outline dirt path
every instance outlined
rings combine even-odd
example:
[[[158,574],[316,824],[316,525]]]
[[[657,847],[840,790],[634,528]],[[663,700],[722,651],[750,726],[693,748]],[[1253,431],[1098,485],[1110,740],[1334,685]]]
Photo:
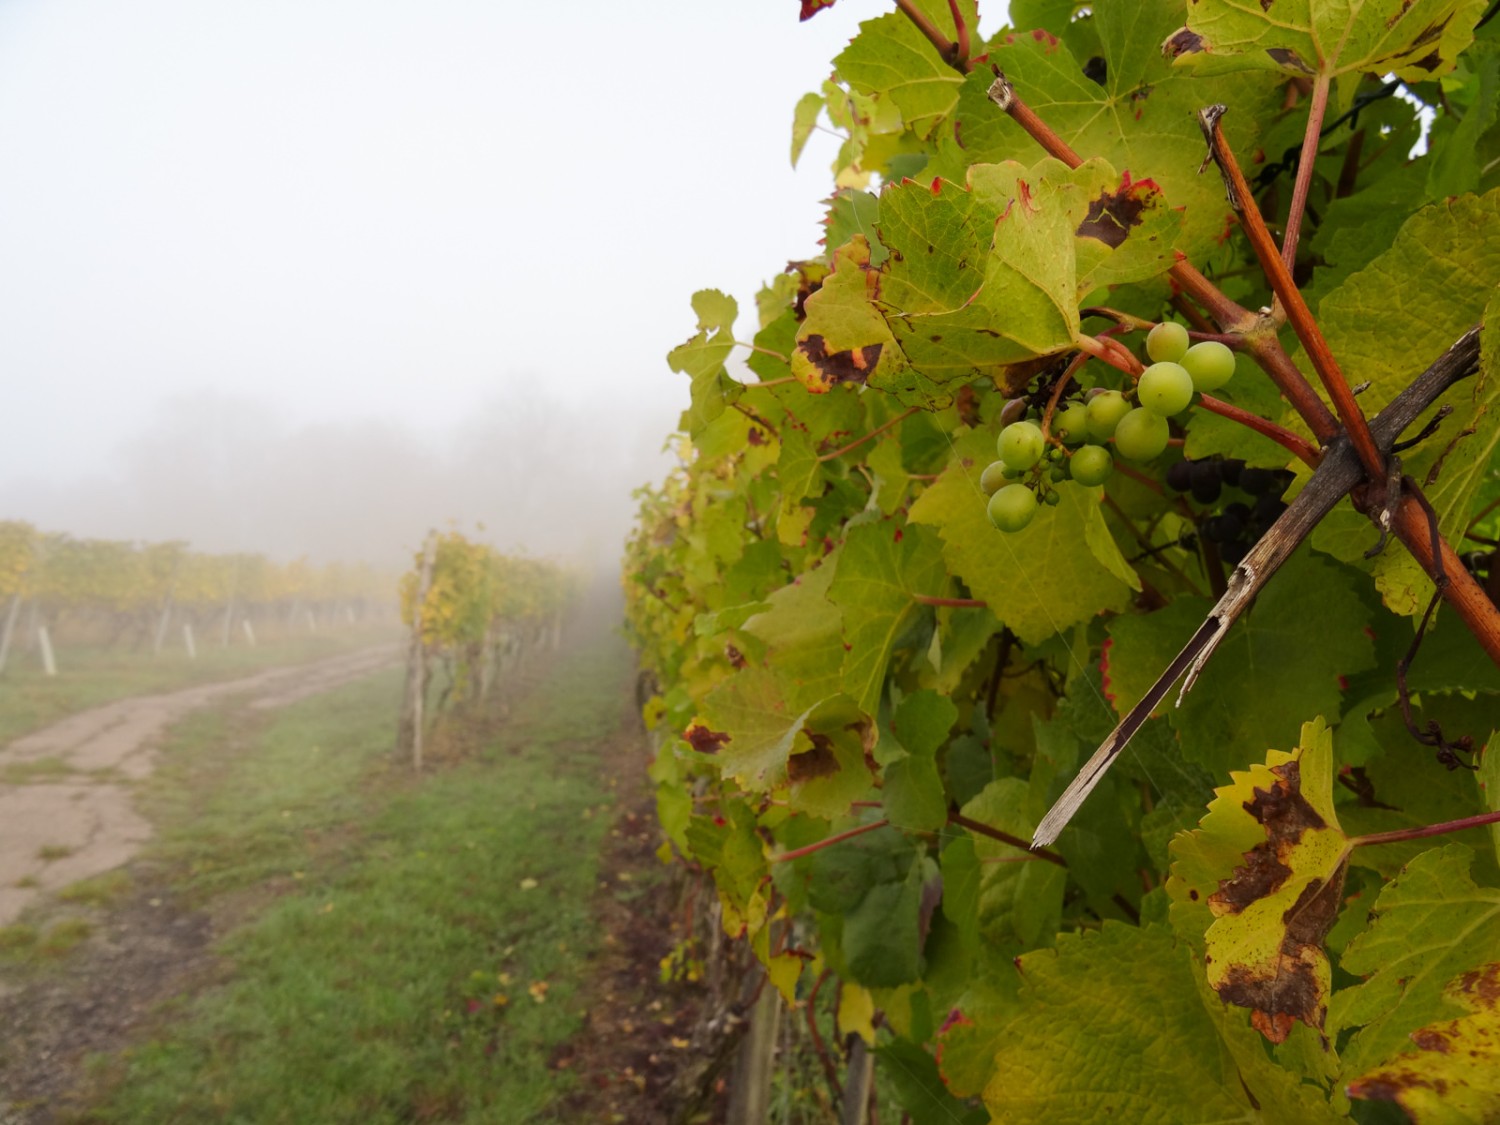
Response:
[[[134,810],[131,784],[149,775],[154,766],[158,741],[168,726],[194,711],[231,696],[249,695],[252,709],[282,707],[397,663],[397,647],[390,644],[295,667],[268,670],[247,677],[160,694],[117,701],[74,716],[0,747],[0,925],[9,924],[42,895],[126,863],[150,836],[150,825]]]

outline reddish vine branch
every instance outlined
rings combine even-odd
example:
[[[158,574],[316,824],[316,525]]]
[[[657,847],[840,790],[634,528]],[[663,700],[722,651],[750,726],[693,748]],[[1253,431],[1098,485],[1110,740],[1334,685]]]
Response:
[[[1225,401],[1203,393],[1199,398],[1199,405],[1208,411],[1230,419],[1276,442],[1311,467],[1315,468],[1322,456],[1321,452],[1297,434],[1279,425]]]
[[[1330,76],[1321,72],[1315,79],[1309,106],[1309,114],[1298,164],[1281,252],[1282,263],[1289,273],[1294,269],[1301,224],[1304,215],[1318,149],[1331,83]]]
[[[1371,434],[1367,420],[1271,236],[1245,178],[1223,136],[1221,118],[1228,108],[1217,104],[1199,112],[1199,122],[1209,146],[1209,156],[1223,173],[1231,205],[1240,217],[1244,231],[1272,289],[1286,310],[1288,320],[1307,352],[1367,473],[1376,478],[1383,476],[1386,466]]]
[[[817,842],[791,851],[781,853],[768,857],[768,863],[779,863],[801,858],[836,844],[869,832],[888,826],[890,822],[886,819],[881,819],[835,834]]]
[[[1349,838],[1348,844],[1350,848],[1422,839],[1500,822],[1500,810],[1456,820],[1413,828],[1401,829]]]

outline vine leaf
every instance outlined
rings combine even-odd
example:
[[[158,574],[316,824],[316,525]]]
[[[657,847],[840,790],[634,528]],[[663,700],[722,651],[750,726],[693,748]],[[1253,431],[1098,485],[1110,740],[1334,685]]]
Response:
[[[1026,29],[992,39],[988,52],[990,62],[1004,72],[1026,103],[1079,154],[1104,158],[1113,168],[1158,182],[1171,207],[1182,209],[1184,225],[1178,249],[1192,258],[1212,250],[1225,235],[1229,210],[1222,187],[1211,177],[1197,175],[1204,145],[1193,116],[1199,107],[1219,100],[1236,108],[1224,123],[1235,151],[1252,151],[1260,135],[1260,123],[1276,119],[1281,93],[1274,75],[1250,73],[1209,81],[1169,62],[1160,52],[1161,41],[1182,19],[1183,3],[1142,0],[1130,3],[1094,4],[1087,27],[1103,71],[1099,82],[1088,75],[1083,56],[1045,31]],[[968,76],[948,125],[938,133],[938,154],[929,171],[959,180],[970,163],[1034,158],[1035,142],[986,97],[994,72],[984,65]]]
[[[1265,763],[1232,775],[1233,783],[1218,790],[1198,830],[1175,838],[1170,848],[1175,861],[1167,890],[1176,903],[1205,904],[1214,919],[1203,935],[1207,980],[1223,1001],[1251,1010],[1253,1026],[1274,1043],[1284,1042],[1296,1020],[1320,1030],[1324,1025],[1332,970],[1322,942],[1340,907],[1349,846],[1333,809],[1333,751],[1331,734],[1322,718],[1303,725],[1299,748],[1289,752],[1270,750]],[[1184,921],[1202,912],[1178,911],[1174,922]]]
[[[736,301],[718,290],[708,289],[696,292],[692,298],[692,306],[698,319],[698,331],[694,336],[668,353],[668,363],[673,371],[690,375],[692,404],[687,414],[689,432],[695,437],[720,416],[737,395],[739,384],[729,378],[724,365],[735,345],[733,332],[738,310]]]
[[[1320,1095],[1274,1064],[1244,1025],[1225,1018],[1223,1005],[1200,990],[1200,975],[1186,946],[1175,944],[1166,927],[1135,928],[1106,920],[1101,930],[1061,936],[1055,949],[1029,953],[1018,959],[1021,1006],[996,1028],[996,1070],[983,1095],[993,1117],[1013,1125],[1083,1125],[1103,1121],[1289,1121],[1317,1123],[1339,1120]]]
[[[877,712],[890,656],[906,629],[926,610],[912,595],[939,591],[948,579],[938,536],[929,528],[918,526],[899,527],[892,522],[883,520],[850,527],[840,554],[840,567],[828,591],[829,600],[842,611],[844,643],[842,676],[846,689],[868,714]]]
[[[1369,927],[1348,943],[1340,963],[1350,973],[1368,976],[1362,984],[1337,992],[1330,1007],[1329,1031],[1338,1034],[1359,1028],[1340,1053],[1349,1073],[1359,1074],[1382,1063],[1407,1045],[1409,1032],[1424,1025],[1463,1015],[1463,1010],[1444,992],[1445,983],[1500,957],[1500,889],[1476,885],[1469,873],[1474,854],[1466,845],[1450,844],[1420,854],[1382,891],[1373,908]]]
[[[1206,74],[1248,69],[1269,69],[1299,77],[1394,72],[1408,82],[1429,80],[1451,70],[1458,54],[1472,42],[1472,31],[1489,0],[1364,0],[1360,3],[1329,4],[1318,0],[1264,0],[1256,6],[1230,0],[1194,0],[1186,26],[1167,38],[1163,49],[1173,57],[1202,67]]]
[[[950,729],[958,717],[958,710],[950,700],[934,692],[923,690],[915,692],[903,699],[893,719],[893,730],[906,754],[886,767],[883,801],[888,818],[897,827],[921,831],[936,831],[946,823],[948,801],[936,760],[936,752],[947,740]]]
[[[964,77],[937,54],[936,49],[904,14],[893,12],[861,23],[859,33],[833,62],[838,75],[858,91],[874,98],[877,104],[898,110],[902,121],[919,137],[928,137],[955,104]],[[953,23],[946,0],[919,2],[931,19],[946,35],[953,36]],[[977,27],[978,19],[973,0],[964,0],[962,6],[968,27]]]
[[[899,378],[905,370],[904,360],[887,325],[871,302],[879,275],[871,269],[869,241],[862,235],[856,235],[835,251],[832,271],[805,304],[806,314],[791,361],[791,371],[810,392],[822,393],[849,381],[864,385],[879,368],[887,379]]]
[[[849,381],[891,392],[905,402],[928,406],[946,404],[950,384],[1000,372],[1004,366],[1071,349],[1079,336],[1079,297],[1097,288],[1154,278],[1170,268],[1181,215],[1170,207],[1158,186],[1093,159],[1076,170],[1049,158],[1029,167],[1015,162],[972,166],[964,186],[940,179],[920,184],[910,180],[886,187],[879,199],[878,242],[889,254],[877,269],[867,239],[857,234],[836,253],[836,271],[809,301],[792,368],[808,389],[824,390]]]
[[[1354,1098],[1396,1102],[1419,1125],[1426,1123],[1491,1121],[1500,1118],[1500,962],[1491,962],[1462,976],[1445,990],[1444,1000],[1472,1013],[1451,1021],[1429,1025],[1411,1033],[1414,1047],[1347,1086],[1347,1093]]]
[[[984,466],[995,458],[994,440],[987,431],[972,431],[957,440],[949,467],[910,509],[911,521],[935,526],[943,539],[943,554],[951,573],[962,579],[974,596],[987,602],[990,612],[1027,643],[1037,643],[1101,612],[1124,608],[1132,590],[1117,574],[1130,572],[1123,558],[1104,565],[1097,552],[1119,554],[1093,491],[1069,484],[1059,489],[1062,499],[1058,507],[1042,507],[1026,530],[1011,535],[998,534],[988,522],[978,481]],[[1097,524],[1103,534],[1089,534],[1091,524]],[[1091,550],[1079,550],[1079,543],[1087,543]]]

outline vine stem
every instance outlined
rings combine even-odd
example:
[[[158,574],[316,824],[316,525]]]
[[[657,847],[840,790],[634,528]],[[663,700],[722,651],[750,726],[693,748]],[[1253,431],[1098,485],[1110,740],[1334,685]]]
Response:
[[[944,60],[962,72],[967,72],[968,66],[967,57],[960,59],[958,45],[948,39],[916,4],[914,0],[896,0],[897,7],[933,45]],[[961,26],[959,34],[965,34],[967,29]]]
[[[950,811],[948,818],[949,823],[1020,849],[1024,851],[1029,850],[1040,858],[1064,868],[1068,867],[1068,862],[1061,854],[1044,847],[1033,848],[1028,841],[1001,830],[962,815],[956,811]]]
[[[810,991],[806,1003],[806,1016],[814,1048],[823,1068],[825,1079],[836,1104],[843,1097],[843,1091],[837,1075],[836,1067],[826,1048],[817,1024],[816,1015],[816,1001],[819,990],[831,973],[830,969],[825,969]]]
[[[871,431],[840,448],[818,458],[819,463],[833,460],[869,441],[918,412],[919,407],[913,407]]]
[[[1331,83],[1330,75],[1320,72],[1314,82],[1303,144],[1298,160],[1298,167],[1281,252],[1282,263],[1289,273],[1294,267],[1302,220],[1304,215],[1319,144]]]
[[[1135,379],[1145,368],[1123,344],[1107,336],[1095,337],[1081,332],[1076,342],[1081,351],[1119,370]]]
[[[911,594],[912,599],[920,604],[941,607],[968,608],[988,608],[988,602],[978,599],[934,596],[918,594]]]
[[[1200,394],[1199,403],[1205,410],[1237,422],[1277,443],[1314,469],[1321,459],[1321,452],[1299,435],[1279,425],[1225,401],[1206,394]]]
[[[1042,416],[1041,427],[1044,442],[1056,445],[1060,448],[1065,448],[1062,442],[1051,435],[1051,423],[1062,394],[1078,369],[1088,360],[1087,352],[1081,352],[1069,364],[1056,381]]]
[[[1415,828],[1401,829],[1348,838],[1348,848],[1408,841],[1431,837],[1500,822],[1500,810],[1459,819]]]
[[[889,825],[889,819],[880,819],[828,837],[816,843],[768,857],[768,863],[779,863],[801,858],[833,845]]]
[[[1215,105],[1199,112],[1199,122],[1209,146],[1209,153],[1225,179],[1231,203],[1240,216],[1243,229],[1275,295],[1286,311],[1288,320],[1306,351],[1364,468],[1373,480],[1385,477],[1385,460],[1375,443],[1367,421],[1281,255],[1259,211],[1249,185],[1223,135],[1221,121],[1226,107]]]

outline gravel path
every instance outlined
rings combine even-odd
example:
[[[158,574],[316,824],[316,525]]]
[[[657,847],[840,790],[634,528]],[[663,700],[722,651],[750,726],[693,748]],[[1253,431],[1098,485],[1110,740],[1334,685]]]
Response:
[[[11,923],[41,895],[127,863],[150,836],[150,826],[134,809],[131,787],[154,769],[157,744],[168,726],[192,712],[230,696],[250,695],[249,706],[260,710],[285,706],[398,663],[398,646],[389,645],[334,657],[306,665],[268,670],[248,677],[111,703],[76,715],[0,747],[0,781],[0,926]],[[26,780],[29,766],[37,780]]]

